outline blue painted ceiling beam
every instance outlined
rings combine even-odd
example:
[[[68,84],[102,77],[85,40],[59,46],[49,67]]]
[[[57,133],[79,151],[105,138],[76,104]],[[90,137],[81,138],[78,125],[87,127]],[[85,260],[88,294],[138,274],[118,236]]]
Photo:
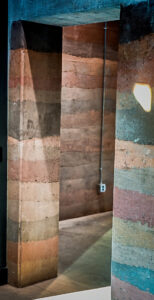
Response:
[[[65,26],[81,24],[97,22],[111,21],[120,19],[120,4],[128,5],[131,4],[135,4],[148,0],[13,0],[9,0],[9,21],[22,20],[26,20],[48,24],[54,25]]]

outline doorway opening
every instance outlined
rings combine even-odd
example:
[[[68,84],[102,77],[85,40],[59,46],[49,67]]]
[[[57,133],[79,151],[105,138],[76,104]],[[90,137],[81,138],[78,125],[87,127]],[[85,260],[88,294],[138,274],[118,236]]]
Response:
[[[99,193],[101,129],[103,87],[104,45],[104,23],[67,27],[63,28],[27,22],[15,22],[12,29],[9,94],[9,115],[8,200],[8,254],[9,282],[14,285],[24,286],[47,279],[54,278],[58,274],[58,278],[52,281],[50,288],[53,294],[97,288],[110,285],[112,220],[114,161],[116,93],[118,54],[119,22],[109,22],[107,32],[105,94],[103,140],[103,179],[107,187],[106,193]],[[58,252],[58,237],[59,239],[59,255]],[[57,269],[59,260],[59,272]]]
[[[60,203],[59,266],[59,274],[62,274],[70,284],[67,292],[110,286],[111,269],[112,212],[113,202],[114,153],[115,137],[116,84],[117,80],[118,51],[119,35],[119,22],[110,22],[107,24],[106,41],[106,50],[105,47],[105,23],[101,23],[68,27],[63,28],[62,74],[61,120],[61,148]],[[103,181],[106,183],[107,189],[105,193],[99,193],[100,171],[101,129],[102,106],[104,100],[103,129]],[[105,72],[105,85],[103,88],[104,62],[104,56],[106,57]],[[103,92],[105,88],[105,99],[103,99]]]

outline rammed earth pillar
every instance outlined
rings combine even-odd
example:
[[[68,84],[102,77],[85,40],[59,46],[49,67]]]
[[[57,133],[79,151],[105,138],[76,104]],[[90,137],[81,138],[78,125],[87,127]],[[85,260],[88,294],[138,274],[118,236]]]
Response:
[[[121,37],[119,49],[119,62],[118,81],[117,102],[116,127],[115,177],[114,202],[113,239],[112,274],[112,300],[152,300],[154,296],[154,256],[153,252],[154,244],[154,212],[153,208],[154,202],[154,27],[152,13],[153,15],[153,0],[149,8],[145,2],[135,6],[123,7],[121,13]]]
[[[58,252],[58,233],[59,211],[59,176],[60,154],[60,115],[61,81],[62,33],[61,28],[26,22],[15,22],[12,27],[11,42],[9,96],[9,126],[8,149],[8,261],[9,283],[19,286],[23,286],[54,277],[57,275]]]

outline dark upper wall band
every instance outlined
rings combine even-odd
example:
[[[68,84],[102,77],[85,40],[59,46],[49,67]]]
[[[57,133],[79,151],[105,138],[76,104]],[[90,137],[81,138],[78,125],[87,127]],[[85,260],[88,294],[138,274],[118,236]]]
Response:
[[[12,22],[11,35],[11,49],[14,50],[21,48],[26,49],[42,52],[50,52],[62,53],[62,28],[60,27],[46,25],[23,21]]]
[[[121,6],[121,15],[120,20],[121,26],[120,43],[127,43],[131,41],[137,40],[146,35],[152,33],[154,33],[154,0],[151,0],[148,7],[148,2],[143,2],[136,5],[125,6]]]

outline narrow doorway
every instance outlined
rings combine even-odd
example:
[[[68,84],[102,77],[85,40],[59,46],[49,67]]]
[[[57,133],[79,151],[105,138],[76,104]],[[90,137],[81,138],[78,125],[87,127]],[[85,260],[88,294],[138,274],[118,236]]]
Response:
[[[109,22],[108,24],[102,23],[68,27],[63,28],[62,76],[61,120],[61,159],[60,192],[60,207],[59,274],[62,274],[68,285],[65,292],[78,291],[84,289],[89,289],[110,286],[111,269],[112,216],[113,200],[114,153],[115,137],[115,118],[118,54],[119,32],[119,22]],[[106,193],[99,193],[100,173],[101,129],[102,107],[104,101],[102,145],[103,145],[103,181],[106,185]],[[106,58],[105,67],[105,85],[103,90],[104,60],[104,56]],[[60,279],[56,281],[60,284]]]
[[[108,190],[104,193],[99,193],[99,185],[102,105],[103,89],[104,43],[104,23],[70,27],[62,28],[26,22],[14,22],[11,42],[11,59],[9,93],[10,97],[9,108],[10,113],[9,124],[9,152],[8,203],[9,207],[8,238],[8,252],[9,282],[14,285],[25,286],[40,281],[53,278],[58,274],[58,278],[52,281],[53,293],[61,293],[73,291],[72,287],[78,290],[110,285],[111,235],[112,217],[114,153],[115,118],[118,39],[118,22],[108,23],[106,59],[106,89],[104,111],[103,142],[103,154],[104,160],[103,178]],[[94,276],[93,269],[93,263],[96,267],[96,271]],[[60,214],[58,213],[59,207],[59,197],[60,199]],[[104,283],[101,278],[104,271]],[[59,256],[58,253],[58,235],[59,239]],[[81,265],[85,270],[82,274]],[[59,261],[59,270],[56,269]],[[98,267],[100,274],[96,273]],[[58,233],[58,222],[60,231]],[[64,285],[67,290],[63,290]]]

